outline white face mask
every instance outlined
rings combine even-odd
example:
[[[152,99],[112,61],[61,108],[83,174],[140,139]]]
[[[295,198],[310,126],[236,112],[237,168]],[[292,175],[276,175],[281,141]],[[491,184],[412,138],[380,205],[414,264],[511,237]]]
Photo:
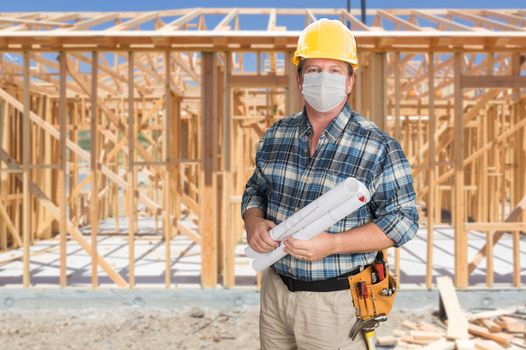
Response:
[[[336,107],[347,96],[346,91],[346,76],[338,73],[323,72],[304,73],[302,92],[305,101],[316,110],[320,112],[326,112]]]

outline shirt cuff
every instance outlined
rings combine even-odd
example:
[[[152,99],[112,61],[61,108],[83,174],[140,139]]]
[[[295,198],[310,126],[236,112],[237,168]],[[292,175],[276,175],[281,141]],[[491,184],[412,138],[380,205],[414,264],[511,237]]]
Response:
[[[251,208],[259,208],[265,211],[266,211],[266,202],[264,198],[256,195],[248,195],[243,198],[243,199],[241,207],[241,216],[243,217],[246,211]]]
[[[411,219],[405,217],[403,213],[391,213],[378,218],[373,221],[394,243],[396,248],[401,246],[410,240],[416,235],[417,227],[416,223]]]

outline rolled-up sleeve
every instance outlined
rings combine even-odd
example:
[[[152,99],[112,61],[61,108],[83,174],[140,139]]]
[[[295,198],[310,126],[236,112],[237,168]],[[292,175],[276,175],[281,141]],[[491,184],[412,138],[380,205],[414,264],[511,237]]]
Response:
[[[242,218],[247,209],[256,207],[266,211],[267,205],[268,182],[261,168],[263,162],[264,154],[263,150],[265,139],[265,134],[259,142],[256,152],[255,162],[256,164],[254,172],[247,182],[242,198],[241,209]]]
[[[397,248],[410,240],[416,235],[418,228],[418,215],[415,202],[416,196],[413,187],[413,182],[410,165],[398,142],[393,140],[388,143],[387,151],[378,169],[376,182],[377,186],[370,203],[375,216],[373,221],[394,243]]]

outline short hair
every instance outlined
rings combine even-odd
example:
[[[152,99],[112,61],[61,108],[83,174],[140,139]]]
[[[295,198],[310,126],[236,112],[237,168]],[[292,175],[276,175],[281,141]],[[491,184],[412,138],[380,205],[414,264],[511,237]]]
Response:
[[[303,67],[304,65],[305,59],[301,59],[299,63],[298,62],[297,71],[298,75],[302,75],[303,71]],[[347,64],[348,68],[349,77],[350,76],[352,76],[354,71],[352,64],[348,63],[350,62],[344,62]]]

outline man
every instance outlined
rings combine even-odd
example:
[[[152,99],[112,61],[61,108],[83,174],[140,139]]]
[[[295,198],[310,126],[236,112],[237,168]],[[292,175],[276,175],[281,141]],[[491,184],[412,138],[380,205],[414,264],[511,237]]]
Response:
[[[348,177],[354,177],[366,185],[372,196],[370,202],[313,239],[305,241],[289,238],[284,242],[288,255],[263,272],[261,294],[260,333],[262,349],[366,349],[362,336],[353,341],[349,337],[349,332],[356,319],[347,277],[356,273],[373,261],[378,251],[393,246],[400,246],[414,237],[419,226],[410,167],[400,145],[371,122],[352,110],[347,102],[355,80],[354,70],[358,67],[355,41],[351,31],[338,21],[321,19],[306,27],[300,36],[293,61],[298,66],[297,83],[305,102],[304,111],[277,121],[263,136],[258,145],[256,156],[256,168],[244,191],[241,210],[250,247],[260,253],[270,252],[279,245],[269,236],[269,230]]]

